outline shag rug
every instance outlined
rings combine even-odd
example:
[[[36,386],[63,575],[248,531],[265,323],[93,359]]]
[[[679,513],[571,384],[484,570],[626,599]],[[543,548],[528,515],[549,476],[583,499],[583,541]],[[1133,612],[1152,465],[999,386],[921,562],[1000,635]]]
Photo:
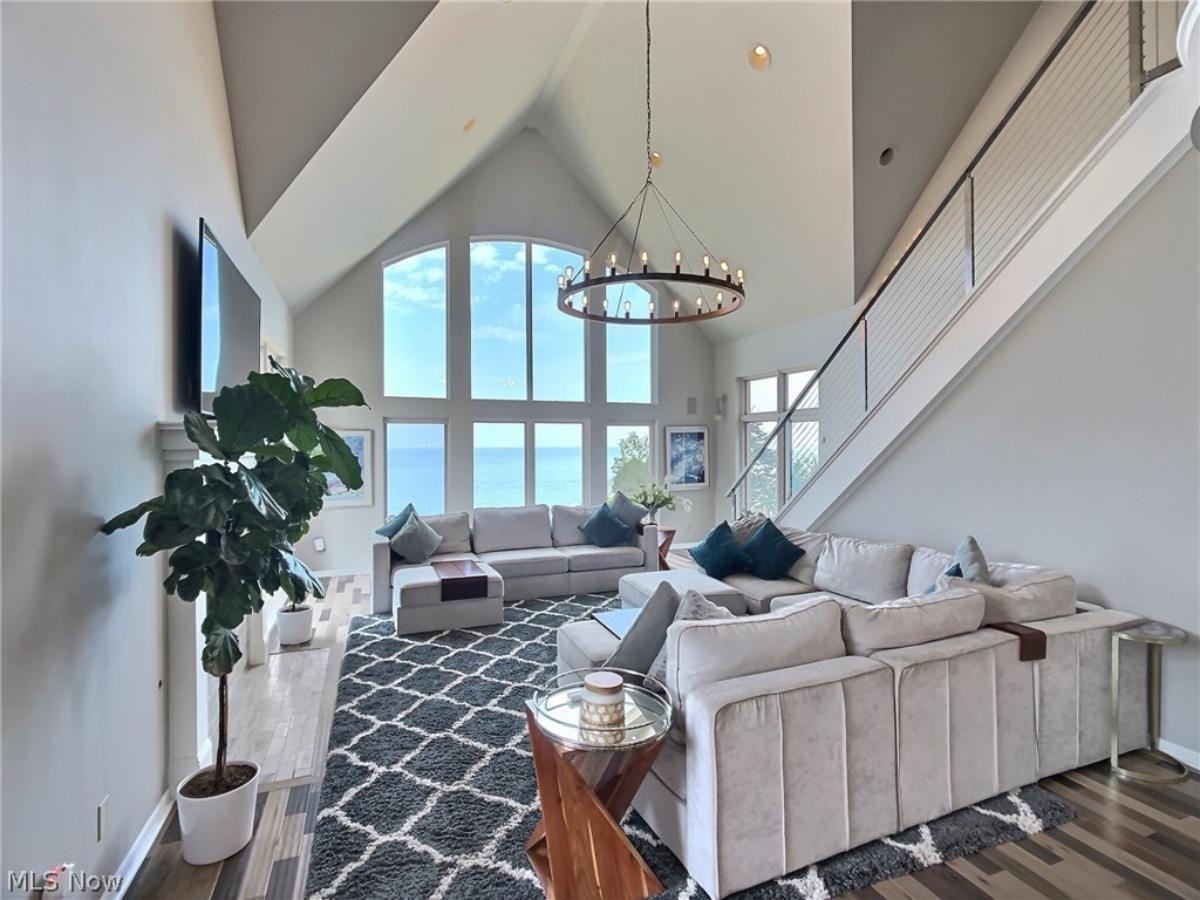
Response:
[[[307,881],[310,897],[487,900],[543,897],[541,888],[525,857],[524,843],[540,816],[523,703],[555,673],[555,631],[561,625],[617,603],[611,596],[582,595],[506,604],[504,625],[405,637],[396,637],[390,616],[363,616],[352,619],[341,673]],[[1036,786],[1029,786],[852,850],[737,895],[743,898],[825,898],[1033,834],[1075,818],[1071,805]],[[635,812],[622,825],[666,889],[665,898],[706,897],[676,858]]]

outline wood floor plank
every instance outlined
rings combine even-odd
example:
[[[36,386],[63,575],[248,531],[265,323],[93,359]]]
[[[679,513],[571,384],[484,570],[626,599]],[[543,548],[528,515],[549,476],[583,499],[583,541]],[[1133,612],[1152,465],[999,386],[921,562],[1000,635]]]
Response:
[[[1200,898],[1200,892],[1165,872],[1147,864],[1135,854],[1124,848],[1108,841],[1095,841],[1098,835],[1078,821],[1061,826],[1064,832],[1082,843],[1090,843],[1094,846],[1103,845],[1103,852],[1122,865],[1136,873],[1154,882],[1166,890],[1177,896],[1187,898]],[[1097,823],[1087,822],[1094,828]]]
[[[239,894],[239,900],[251,900],[265,895],[272,867],[277,857],[276,850],[286,807],[288,790],[282,789],[267,792],[262,818],[256,831],[252,853]]]

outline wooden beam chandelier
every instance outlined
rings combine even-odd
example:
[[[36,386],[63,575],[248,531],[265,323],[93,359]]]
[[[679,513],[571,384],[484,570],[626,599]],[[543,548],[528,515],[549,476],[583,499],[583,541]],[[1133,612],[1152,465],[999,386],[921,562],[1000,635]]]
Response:
[[[563,312],[577,318],[619,324],[657,325],[704,321],[733,313],[745,303],[744,270],[731,270],[728,264],[714,255],[653,181],[654,170],[663,163],[660,155],[652,150],[651,84],[650,71],[651,48],[650,3],[646,1],[646,148],[647,170],[643,185],[584,261],[580,272],[568,266],[558,279],[557,307]],[[681,246],[675,225],[679,223],[701,248],[700,271],[686,271],[683,250],[674,250],[673,266],[665,267],[652,262],[650,252],[643,249],[636,264],[634,258],[647,207],[651,198],[675,240],[676,248]],[[609,251],[597,274],[593,272],[594,258],[636,207],[637,213],[630,250],[622,268],[617,251]],[[630,284],[642,288],[650,296],[648,301],[625,299],[625,291]],[[609,286],[620,286],[616,298],[609,300]]]

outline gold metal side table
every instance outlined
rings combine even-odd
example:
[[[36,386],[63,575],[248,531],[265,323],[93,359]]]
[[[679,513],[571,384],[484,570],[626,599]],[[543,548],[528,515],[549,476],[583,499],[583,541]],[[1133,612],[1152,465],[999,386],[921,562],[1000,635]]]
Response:
[[[1111,636],[1110,739],[1110,768],[1122,779],[1147,783],[1168,784],[1181,782],[1188,777],[1188,769],[1182,762],[1158,748],[1160,724],[1161,688],[1161,652],[1164,645],[1185,644],[1189,637],[1183,629],[1156,621],[1146,621],[1127,628],[1114,631]],[[1148,694],[1150,753],[1153,758],[1175,769],[1175,773],[1160,775],[1138,772],[1124,768],[1119,763],[1119,662],[1121,641],[1131,641],[1147,645],[1148,659]]]

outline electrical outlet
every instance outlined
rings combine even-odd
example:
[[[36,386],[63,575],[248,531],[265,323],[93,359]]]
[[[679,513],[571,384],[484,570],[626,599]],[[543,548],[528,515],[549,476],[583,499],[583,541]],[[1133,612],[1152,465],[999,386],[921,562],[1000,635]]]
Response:
[[[107,806],[109,799],[109,795],[106,795],[101,801],[97,807],[96,814],[96,842],[102,842],[107,825]]]
[[[313,541],[313,545],[316,552],[325,552],[326,548],[326,542],[324,538],[320,537],[316,537]]]

